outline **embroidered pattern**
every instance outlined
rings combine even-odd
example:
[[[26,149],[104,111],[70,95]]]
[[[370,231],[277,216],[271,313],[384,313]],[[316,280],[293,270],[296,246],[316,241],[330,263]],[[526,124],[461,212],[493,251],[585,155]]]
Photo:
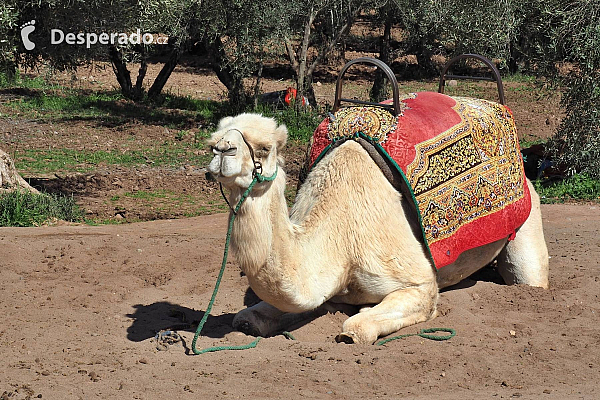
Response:
[[[328,127],[328,136],[329,140],[334,141],[343,138],[353,137],[361,133],[365,135],[371,140],[380,144],[384,142],[386,138],[394,132],[397,126],[398,118],[402,116],[405,110],[409,108],[403,100],[416,98],[416,93],[411,93],[401,96],[399,100],[400,113],[396,118],[392,113],[381,107],[375,106],[349,107],[338,110]],[[386,105],[391,103],[385,102]]]
[[[461,116],[461,122],[447,131],[429,140],[416,145],[416,157],[406,170],[407,178],[412,186],[421,212],[424,231],[430,245],[442,239],[450,237],[455,231],[463,225],[500,210],[522,198],[524,194],[524,177],[519,167],[521,163],[518,140],[513,119],[507,109],[495,103],[483,100],[455,97],[456,105],[452,108]]]
[[[353,107],[343,108],[336,112],[335,117],[329,126],[328,136],[330,140],[334,141],[342,138],[355,136],[359,133],[362,133],[374,141],[380,143],[384,141],[388,134],[394,131],[396,127],[397,120],[390,112],[383,108],[374,106],[365,106],[363,107]]]

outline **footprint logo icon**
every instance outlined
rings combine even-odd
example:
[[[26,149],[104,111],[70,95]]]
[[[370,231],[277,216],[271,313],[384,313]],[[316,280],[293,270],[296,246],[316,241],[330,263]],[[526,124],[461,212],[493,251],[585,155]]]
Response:
[[[35,43],[34,43],[29,39],[29,35],[35,30],[35,20],[26,23],[22,26],[21,27],[21,36],[25,49],[29,51],[33,50],[35,47]]]

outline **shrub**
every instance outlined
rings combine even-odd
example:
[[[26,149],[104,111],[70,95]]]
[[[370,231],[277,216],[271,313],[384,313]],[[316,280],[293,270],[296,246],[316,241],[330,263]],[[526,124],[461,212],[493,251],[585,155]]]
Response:
[[[34,226],[38,226],[56,219],[70,221],[81,221],[82,217],[82,212],[76,204],[73,197],[57,195],[43,194],[35,194],[28,191],[15,190],[0,194],[0,226],[14,226],[19,227]]]

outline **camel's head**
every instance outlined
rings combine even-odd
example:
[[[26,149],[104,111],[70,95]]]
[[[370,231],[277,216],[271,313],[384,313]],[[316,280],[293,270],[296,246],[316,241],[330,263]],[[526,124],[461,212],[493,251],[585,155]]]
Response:
[[[264,117],[258,114],[245,113],[234,117],[225,117],[219,123],[216,131],[207,142],[213,152],[214,156],[207,169],[212,176],[225,186],[231,189],[236,187],[241,188],[247,188],[253,181],[254,161],[262,167],[261,175],[270,176],[275,172],[277,165],[283,163],[279,155],[287,140],[287,128],[283,125],[278,126],[274,119]]]

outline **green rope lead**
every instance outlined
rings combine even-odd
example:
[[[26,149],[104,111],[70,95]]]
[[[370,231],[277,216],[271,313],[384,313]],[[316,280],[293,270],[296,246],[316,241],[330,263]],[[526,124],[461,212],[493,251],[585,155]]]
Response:
[[[272,181],[277,177],[278,167],[271,177],[265,177],[259,173],[256,173],[254,179],[246,190],[242,195],[231,215],[229,221],[222,263],[211,298],[204,314],[197,328],[191,347],[193,353],[197,355],[224,350],[243,350],[256,347],[262,337],[257,337],[254,341],[246,345],[236,346],[219,346],[207,348],[200,350],[196,349],[196,343],[212,309],[225,269],[227,260],[233,224],[235,217],[241,206],[246,199],[257,182]]]
[[[419,336],[428,339],[438,341],[444,341],[450,339],[456,335],[456,331],[451,328],[425,328],[427,329],[422,329],[417,333],[407,334],[396,336],[382,340],[376,344],[380,346],[392,341],[406,337],[415,336]],[[448,332],[450,335],[433,335],[431,334],[436,332]]]

